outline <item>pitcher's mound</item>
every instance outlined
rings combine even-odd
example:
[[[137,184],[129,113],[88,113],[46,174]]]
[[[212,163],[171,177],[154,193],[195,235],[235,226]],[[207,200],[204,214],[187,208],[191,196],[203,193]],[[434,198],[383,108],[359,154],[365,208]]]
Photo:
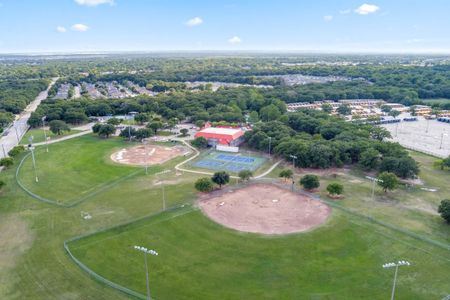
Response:
[[[205,199],[199,200],[198,204],[204,213],[214,221],[227,227],[241,231],[247,232],[267,234],[286,234],[306,231],[324,223],[330,214],[331,210],[328,206],[320,202],[309,197],[297,194],[270,184],[255,184],[250,186],[230,192],[224,192],[218,195]]]
[[[111,159],[116,162],[124,164],[131,165],[143,166],[148,165],[161,164],[169,160],[181,155],[186,155],[190,153],[189,149],[183,146],[177,146],[169,147],[158,145],[141,145],[129,148],[125,148],[120,150],[116,152],[111,155]]]

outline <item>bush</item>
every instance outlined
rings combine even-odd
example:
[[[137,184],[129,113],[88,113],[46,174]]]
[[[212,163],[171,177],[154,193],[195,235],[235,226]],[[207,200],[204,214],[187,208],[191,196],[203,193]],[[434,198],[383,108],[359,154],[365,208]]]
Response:
[[[450,200],[448,199],[444,199],[446,200],[442,200],[438,208],[438,212],[444,220],[448,223],[450,223]]]
[[[13,159],[9,157],[5,157],[5,158],[0,159],[0,166],[2,166],[6,168],[7,168],[11,167],[14,163]]]
[[[195,189],[201,192],[211,192],[213,189],[213,183],[210,178],[199,178],[195,183]]]
[[[25,150],[24,146],[20,145],[18,146],[16,146],[11,149],[8,153],[8,154],[10,157],[14,157],[18,155],[24,151]]]
[[[191,145],[197,148],[207,148],[208,144],[208,141],[203,137],[196,137],[191,143]]]
[[[290,169],[286,169],[282,170],[279,174],[279,177],[281,177],[285,179],[286,180],[293,177],[293,171]]]
[[[341,195],[343,192],[343,185],[342,185],[338,183],[331,183],[327,186],[326,190],[327,190],[329,194],[334,195]]]
[[[228,183],[230,178],[229,174],[223,171],[219,171],[221,172],[215,172],[211,179],[212,181],[218,185],[219,185],[219,188],[221,188],[221,186]]]
[[[377,182],[379,186],[380,186],[383,188],[384,192],[387,192],[387,190],[393,190],[397,187],[398,183],[398,179],[396,175],[394,173],[388,172],[381,172],[378,177],[379,181]]]
[[[0,190],[2,190],[6,185],[6,183],[2,180],[0,180]]]
[[[319,177],[315,175],[311,174],[307,174],[309,175],[306,175],[301,178],[299,183],[307,190],[311,190],[319,187],[320,185]]]
[[[238,177],[239,176],[241,180],[246,181],[250,179],[253,175],[253,173],[249,170],[242,170],[238,173]]]

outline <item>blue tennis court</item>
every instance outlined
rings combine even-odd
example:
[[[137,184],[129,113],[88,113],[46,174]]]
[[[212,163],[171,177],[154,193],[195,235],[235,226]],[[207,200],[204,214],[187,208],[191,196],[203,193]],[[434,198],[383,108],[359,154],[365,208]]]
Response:
[[[226,171],[234,173],[237,173],[243,170],[255,171],[265,162],[265,158],[252,155],[244,155],[239,153],[233,154],[226,153],[214,151],[207,155],[200,158],[192,163],[192,166],[195,167],[219,171]]]

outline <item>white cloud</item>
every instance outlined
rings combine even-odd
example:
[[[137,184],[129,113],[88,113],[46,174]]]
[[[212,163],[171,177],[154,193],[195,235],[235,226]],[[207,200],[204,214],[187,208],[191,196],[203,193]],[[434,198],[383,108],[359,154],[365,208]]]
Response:
[[[367,15],[373,13],[374,13],[379,10],[379,7],[373,4],[364,4],[362,5],[356,9],[355,8],[355,13],[362,15]]]
[[[90,29],[87,25],[83,24],[75,24],[71,26],[71,29],[74,31],[85,32]]]
[[[352,11],[350,9],[346,9],[344,10],[340,10],[339,13],[342,14],[348,14]]]
[[[194,17],[194,18],[188,20],[185,24],[190,27],[197,26],[203,23],[203,22],[202,18],[198,17]]]
[[[229,43],[232,44],[240,44],[242,42],[241,38],[237,37],[239,36],[235,36],[229,39],[228,40]]]
[[[56,29],[57,31],[61,33],[65,33],[67,30],[65,27],[61,26],[57,26]]]
[[[76,3],[80,5],[91,6],[91,7],[103,4],[107,4],[112,5],[114,4],[114,0],[75,0]]]
[[[324,21],[329,22],[333,20],[333,16],[331,15],[327,15],[323,17]]]

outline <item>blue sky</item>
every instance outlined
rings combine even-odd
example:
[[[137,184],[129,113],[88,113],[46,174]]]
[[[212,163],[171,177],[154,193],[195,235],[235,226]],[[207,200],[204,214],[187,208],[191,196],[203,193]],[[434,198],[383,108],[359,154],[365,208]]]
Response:
[[[169,0],[0,0],[0,53],[27,52],[121,51],[210,50],[320,51],[325,52],[440,52],[450,53],[450,0],[376,0],[372,1],[334,0]]]

